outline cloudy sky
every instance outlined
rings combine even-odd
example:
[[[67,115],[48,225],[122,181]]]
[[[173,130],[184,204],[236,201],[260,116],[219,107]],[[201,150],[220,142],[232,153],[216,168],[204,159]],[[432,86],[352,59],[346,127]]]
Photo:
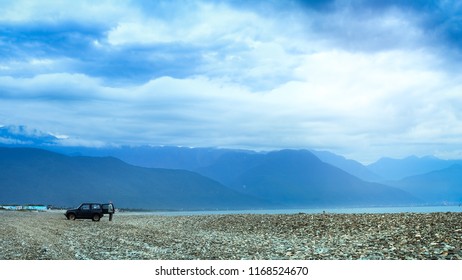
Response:
[[[305,148],[327,150],[367,163],[383,156],[399,157],[430,154],[446,158],[462,158],[462,6],[459,1],[395,1],[391,0],[311,1],[69,1],[62,0],[32,1],[13,0],[0,3],[0,126],[19,125],[59,136],[63,145],[177,145],[182,146],[244,148],[260,150],[288,148]]]

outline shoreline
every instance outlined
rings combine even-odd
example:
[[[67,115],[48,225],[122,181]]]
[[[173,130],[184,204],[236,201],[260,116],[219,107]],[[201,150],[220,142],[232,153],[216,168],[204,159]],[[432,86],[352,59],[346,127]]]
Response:
[[[427,205],[423,206],[393,206],[385,207],[381,206],[373,207],[354,207],[318,208],[292,208],[270,209],[258,209],[236,210],[168,210],[124,211],[120,211],[119,214],[126,215],[154,215],[177,216],[211,215],[223,215],[246,214],[324,214],[385,214],[416,213],[442,213],[451,212],[458,213],[462,212],[462,207],[458,205]]]
[[[189,260],[212,260],[216,259],[231,260],[249,259],[264,260],[346,260],[372,259],[376,260],[435,259],[462,259],[462,213],[406,213],[384,214],[337,214],[333,213],[319,214],[239,214],[176,216],[116,214],[112,223],[105,216],[99,223],[88,220],[67,221],[62,212],[20,212],[0,211],[0,230],[0,260],[45,259],[136,260],[140,259]]]

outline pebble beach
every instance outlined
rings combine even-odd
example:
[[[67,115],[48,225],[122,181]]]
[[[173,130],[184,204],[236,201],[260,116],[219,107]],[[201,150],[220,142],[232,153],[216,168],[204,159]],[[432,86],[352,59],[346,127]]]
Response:
[[[244,259],[265,260],[421,260],[429,259],[440,260],[462,260],[462,213],[415,213],[379,214],[246,214],[179,216],[141,215],[117,213],[111,223],[106,216],[99,223],[88,220],[68,221],[60,211],[38,212],[0,211],[0,260],[40,260],[44,259],[63,260],[140,260],[144,259],[183,260],[240,260]]]

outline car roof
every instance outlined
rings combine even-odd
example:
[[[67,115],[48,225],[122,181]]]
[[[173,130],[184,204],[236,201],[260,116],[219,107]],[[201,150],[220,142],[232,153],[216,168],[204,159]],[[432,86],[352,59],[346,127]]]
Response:
[[[86,204],[102,204],[100,205],[107,204],[115,204],[111,202],[107,203],[93,202],[84,202],[79,205]]]

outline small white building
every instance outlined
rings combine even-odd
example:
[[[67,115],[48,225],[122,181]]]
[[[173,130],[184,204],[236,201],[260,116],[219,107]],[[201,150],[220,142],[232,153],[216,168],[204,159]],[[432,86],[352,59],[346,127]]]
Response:
[[[0,209],[9,210],[19,211],[20,210],[39,211],[46,211],[48,210],[48,206],[46,205],[0,205]]]

